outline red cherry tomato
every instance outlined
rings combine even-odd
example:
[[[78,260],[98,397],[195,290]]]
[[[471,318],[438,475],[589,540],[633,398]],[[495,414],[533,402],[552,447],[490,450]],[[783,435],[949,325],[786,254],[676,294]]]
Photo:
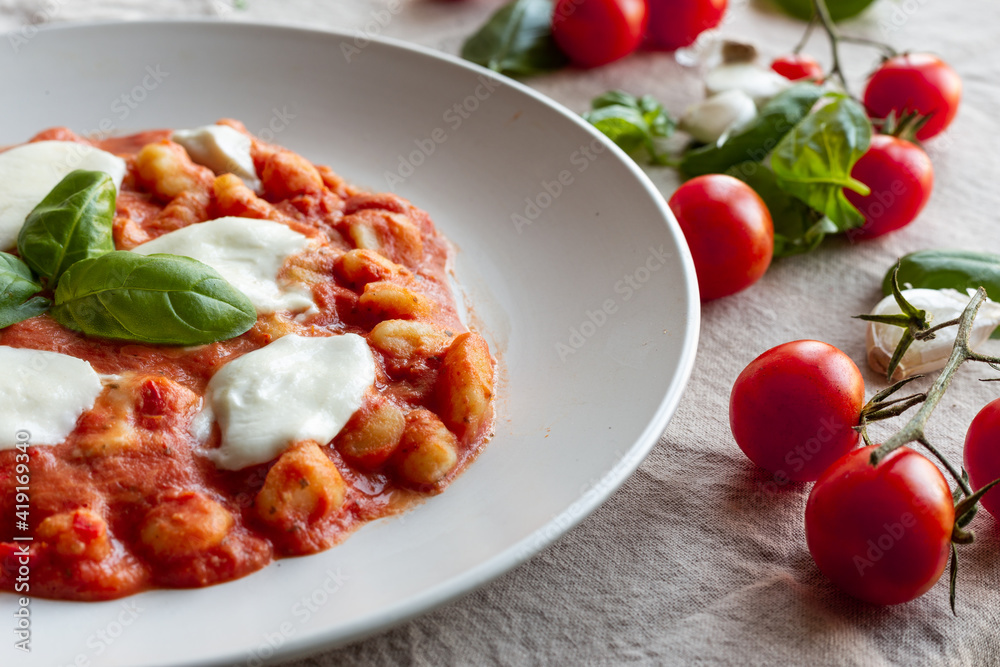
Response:
[[[980,489],[996,479],[1000,478],[1000,398],[986,405],[977,415],[970,426],[965,440],[964,463],[974,490]],[[995,517],[1000,520],[1000,488],[994,488],[985,495],[981,502],[982,507]]]
[[[858,424],[864,400],[864,382],[860,370],[849,357],[834,346],[816,340],[799,340],[777,346],[760,355],[743,370],[735,382],[730,396],[730,426],[738,445],[754,463],[778,475],[797,481],[817,480],[828,467],[857,444],[860,435],[851,428]]]
[[[874,447],[865,447],[847,454],[829,468],[813,487],[805,510],[805,524],[808,547],[819,569],[845,592],[862,600],[881,605],[905,603],[925,593],[939,580],[948,562],[955,512],[948,483],[935,465],[924,456],[906,447],[893,451],[876,468],[870,465],[869,458]]]
[[[736,178],[727,175],[711,174],[691,179],[678,188],[669,201],[669,206],[677,218],[693,256],[702,301],[706,301],[735,293],[749,287],[765,273],[771,261],[773,252],[773,223],[768,209],[757,193]]]
[[[922,149],[909,141],[886,135],[875,135],[868,150],[852,168],[852,177],[871,187],[871,194],[863,196],[851,190],[845,190],[846,198],[859,209],[865,218],[864,226],[848,231],[850,238],[873,238],[901,228],[914,220],[928,201],[934,183],[933,167],[930,159]]]
[[[727,9],[727,0],[649,0],[649,24],[646,32],[647,46],[653,49],[674,50],[691,45],[701,33],[719,25]]]
[[[553,14],[552,33],[557,44],[575,64],[584,67],[596,67],[619,59],[635,51],[642,41],[647,19],[647,0],[557,0]]]
[[[789,54],[776,58],[771,65],[771,69],[789,80],[796,81],[806,79],[817,81],[821,81],[824,73],[821,65],[813,58],[807,55],[799,54]]]
[[[916,134],[917,139],[926,140],[945,130],[955,117],[961,97],[962,83],[958,74],[947,64],[931,54],[908,54],[887,59],[870,77],[864,93],[864,103],[873,118],[886,118],[892,110],[898,115],[909,111],[931,116],[929,120]]]

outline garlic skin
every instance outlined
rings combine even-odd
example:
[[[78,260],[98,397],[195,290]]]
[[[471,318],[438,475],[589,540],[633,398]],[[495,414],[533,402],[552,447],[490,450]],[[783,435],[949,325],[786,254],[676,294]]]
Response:
[[[736,62],[721,65],[711,70],[705,77],[706,96],[711,97],[730,90],[739,90],[751,98],[758,107],[762,106],[775,96],[793,85],[791,81],[769,69],[765,69],[750,62]]]
[[[937,332],[934,338],[926,341],[915,341],[904,355],[891,380],[896,381],[918,374],[938,370],[944,367],[951,353],[957,335],[957,326],[945,328]],[[932,326],[959,317],[970,301],[973,293],[965,294],[953,289],[929,289],[918,288],[901,290],[903,295],[914,307],[927,311],[928,319]],[[870,368],[881,374],[885,374],[894,351],[904,332],[904,328],[869,321],[866,335],[867,355]],[[974,349],[987,340],[1000,323],[1000,304],[987,299],[983,303],[975,320],[970,337],[970,346]],[[891,294],[881,300],[870,313],[874,315],[900,314],[901,310]]]
[[[689,107],[679,122],[678,127],[699,141],[710,144],[715,144],[722,138],[742,129],[756,117],[757,111],[754,101],[744,91],[733,89],[714,95],[699,103]]]

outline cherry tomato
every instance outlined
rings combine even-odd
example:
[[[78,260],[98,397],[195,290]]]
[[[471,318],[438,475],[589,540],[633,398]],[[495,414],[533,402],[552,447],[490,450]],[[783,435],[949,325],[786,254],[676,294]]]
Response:
[[[776,474],[795,481],[817,480],[828,467],[857,444],[860,435],[851,428],[858,424],[864,400],[864,382],[860,370],[848,356],[834,346],[816,340],[799,340],[777,346],[760,355],[743,370],[734,383],[730,399],[730,423],[732,432],[740,448],[756,464]]]
[[[654,49],[673,50],[691,45],[701,33],[719,25],[727,8],[727,0],[649,0],[649,24],[646,32],[647,46]]]
[[[1000,398],[986,405],[976,416],[970,426],[965,440],[964,463],[974,490],[978,490],[996,479],[1000,478]],[[994,488],[985,495],[981,502],[982,507],[995,517],[1000,519],[1000,489]]]
[[[844,591],[862,600],[881,605],[905,603],[925,593],[939,580],[948,562],[955,514],[951,491],[943,475],[929,459],[906,447],[893,451],[876,468],[870,465],[869,458],[874,447],[865,447],[849,453],[832,465],[817,482],[810,493],[805,512],[805,524],[808,547],[819,569]]]
[[[710,174],[691,179],[678,188],[669,201],[669,206],[678,220],[692,254],[696,270],[701,297],[705,301],[733,294],[752,285],[765,273],[771,261],[773,252],[773,223],[768,209],[757,193],[738,179],[727,175]]]
[[[641,42],[644,34],[648,13],[646,0],[557,0],[553,14],[552,33],[557,44],[575,64],[584,67],[596,67],[619,59],[635,51]]]
[[[787,79],[794,81],[807,79],[819,82],[823,79],[823,68],[815,59],[807,55],[799,54],[788,54],[772,60],[771,69]]]
[[[849,230],[848,235],[852,238],[873,238],[901,228],[914,220],[929,200],[934,181],[933,166],[927,154],[918,146],[908,141],[887,135],[877,135],[872,138],[871,146],[852,168],[852,176],[872,189],[867,197],[850,190],[845,190],[846,198],[861,211],[866,221],[862,227]]]
[[[947,64],[931,54],[907,54],[887,59],[870,77],[864,93],[864,103],[872,117],[885,118],[894,110],[897,115],[914,111],[931,118],[916,134],[917,139],[925,140],[937,135],[948,127],[956,115],[961,97],[962,83],[957,73]]]

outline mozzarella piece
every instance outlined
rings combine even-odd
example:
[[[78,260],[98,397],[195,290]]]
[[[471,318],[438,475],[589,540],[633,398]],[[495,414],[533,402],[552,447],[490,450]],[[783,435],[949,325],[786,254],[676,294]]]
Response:
[[[28,215],[65,176],[77,169],[106,172],[111,177],[118,189],[126,171],[126,162],[112,154],[85,144],[63,141],[39,141],[18,146],[0,154],[0,249],[10,249],[16,245],[18,235]]]
[[[230,127],[222,125],[210,125],[192,129],[175,131],[172,136],[173,141],[183,146],[193,161],[207,167],[217,174],[232,173],[239,177],[252,189],[257,190],[260,185],[251,155],[251,141],[248,136]]]
[[[299,287],[278,285],[277,275],[289,257],[305,249],[309,242],[307,237],[282,224],[266,220],[232,217],[224,217],[178,229],[134,248],[133,252],[141,254],[166,253],[190,257],[213,267],[231,284],[247,296],[261,315],[285,310],[294,312],[313,311],[316,307],[309,290]]]
[[[366,340],[354,333],[330,337],[306,337],[290,334],[230,362],[215,374],[209,383],[206,395],[207,406],[218,419],[222,435],[221,446],[207,454],[220,469],[235,470],[272,460],[296,441],[311,439],[323,444],[332,440],[361,405],[365,394],[375,381],[375,364]]]
[[[77,421],[83,412],[92,408],[102,389],[101,379],[88,362],[60,353],[0,346],[0,368],[4,369],[0,377],[0,450],[13,448],[22,441],[34,445],[53,445],[62,443],[76,427]]]
[[[762,107],[771,99],[793,85],[791,81],[773,71],[749,62],[726,63],[710,71],[705,78],[706,95],[710,97],[731,90],[740,90],[753,99],[757,107]]]
[[[740,90],[733,89],[712,96],[688,109],[679,121],[678,127],[703,143],[714,144],[743,129],[757,117],[757,109],[753,99]]]

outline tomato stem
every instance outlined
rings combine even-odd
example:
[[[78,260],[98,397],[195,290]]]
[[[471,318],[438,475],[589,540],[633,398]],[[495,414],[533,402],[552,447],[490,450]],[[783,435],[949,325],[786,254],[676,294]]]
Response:
[[[859,36],[842,34],[837,28],[831,16],[825,0],[813,0],[813,16],[801,40],[793,53],[798,53],[805,45],[816,24],[821,25],[828,37],[830,44],[832,56],[832,65],[827,78],[836,78],[845,92],[852,97],[842,68],[839,51],[840,43],[845,42],[877,48],[888,58],[899,54],[890,44]]]
[[[844,91],[850,94],[846,79],[842,70],[839,53],[839,42],[841,38],[837,30],[824,0],[813,0],[814,10],[814,15],[827,34],[830,42],[832,57],[832,66],[827,78],[837,77]]]
[[[957,481],[966,495],[971,496],[972,492],[967,481],[954,468],[927,440],[925,433],[925,426],[931,414],[942,398],[959,367],[966,361],[970,360],[988,363],[1000,363],[1000,359],[972,352],[969,340],[975,318],[986,297],[986,291],[980,287],[973,295],[958,321],[958,330],[952,352],[945,366],[926,393],[926,399],[917,411],[902,429],[887,439],[871,455],[871,465],[877,465],[883,458],[896,449],[912,442],[917,442],[923,445],[938,458]]]
[[[799,42],[793,50],[793,54],[798,55],[805,47],[818,23],[818,18],[815,10]]]

